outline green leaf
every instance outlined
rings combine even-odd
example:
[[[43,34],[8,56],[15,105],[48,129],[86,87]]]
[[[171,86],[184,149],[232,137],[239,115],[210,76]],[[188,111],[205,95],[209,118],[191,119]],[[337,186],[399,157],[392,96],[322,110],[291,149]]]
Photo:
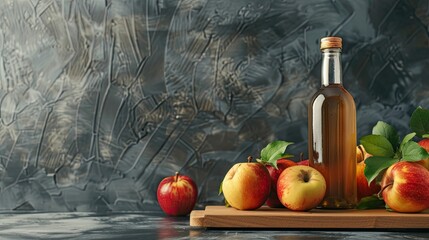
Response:
[[[397,160],[399,159],[388,157],[383,157],[371,156],[364,161],[366,165],[364,170],[364,174],[367,179],[368,183],[370,183],[385,169],[389,167],[393,164],[399,161]]]
[[[417,133],[413,132],[408,134],[407,134],[403,139],[401,143],[401,147],[400,145],[401,151],[405,143],[409,142],[416,134]]]
[[[392,145],[394,149],[396,149],[398,145],[399,140],[399,136],[396,129],[392,126],[382,121],[378,121],[376,125],[373,127],[372,134],[375,135],[379,135],[385,137]]]
[[[368,135],[363,137],[359,140],[364,147],[366,151],[374,156],[385,157],[390,157],[390,158],[394,156],[394,150],[392,145],[386,137],[378,135]]]
[[[418,137],[422,137],[424,135],[429,133],[429,110],[424,109],[420,107],[418,107],[412,114],[410,120],[410,128],[416,133]]]
[[[361,199],[357,206],[357,209],[362,209],[360,210],[367,209],[376,209],[385,208],[385,202],[381,199],[376,196],[378,195],[374,195],[366,197],[365,197]]]
[[[429,138],[429,134],[424,134],[423,133],[422,138]]]
[[[402,148],[402,160],[409,161],[417,161],[429,158],[429,156],[428,152],[417,143],[413,141],[408,141],[410,142],[405,143]]]
[[[286,149],[289,145],[293,144],[292,142],[288,142],[279,140],[271,143],[266,146],[261,152],[261,157],[260,162],[266,164],[270,164],[277,169],[277,160],[281,158],[284,158],[293,156],[294,155],[287,154],[285,153]]]

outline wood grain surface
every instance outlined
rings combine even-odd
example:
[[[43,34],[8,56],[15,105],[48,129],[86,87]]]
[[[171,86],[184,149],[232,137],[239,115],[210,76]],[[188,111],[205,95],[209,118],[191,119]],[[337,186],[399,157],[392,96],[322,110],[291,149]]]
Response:
[[[275,228],[318,229],[424,229],[429,230],[429,212],[417,213],[413,214],[390,212],[383,209],[363,210],[328,210],[316,209],[306,212],[298,212],[285,209],[275,209],[264,206],[256,210],[248,211],[237,210],[233,208],[227,208],[223,206],[208,206],[203,210],[195,210],[191,212],[190,219],[190,226],[195,227],[218,228]]]

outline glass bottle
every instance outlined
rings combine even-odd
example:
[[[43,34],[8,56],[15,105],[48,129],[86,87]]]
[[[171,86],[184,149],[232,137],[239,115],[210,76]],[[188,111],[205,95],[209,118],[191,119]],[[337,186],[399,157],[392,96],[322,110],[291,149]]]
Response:
[[[309,159],[310,165],[318,170],[324,175],[327,185],[325,197],[319,208],[340,209],[355,208],[357,201],[356,178],[356,112],[354,99],[351,95],[344,87],[342,83],[341,55],[342,43],[342,39],[338,37],[326,37],[321,39],[321,43],[320,48],[323,56],[322,63],[321,87],[312,98],[308,109]]]

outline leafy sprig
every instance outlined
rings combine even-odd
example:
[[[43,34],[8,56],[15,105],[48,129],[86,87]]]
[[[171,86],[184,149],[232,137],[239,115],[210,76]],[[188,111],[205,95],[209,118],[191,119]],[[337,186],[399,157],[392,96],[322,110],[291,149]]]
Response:
[[[426,110],[419,107],[413,113],[410,120],[410,128],[414,131],[404,136],[400,142],[400,139],[397,130],[386,122],[380,121],[373,127],[371,135],[364,136],[359,140],[369,154],[373,155],[365,160],[366,167],[365,168],[364,173],[369,183],[378,177],[383,170],[389,167],[393,164],[399,161],[411,161],[409,162],[419,161],[423,159],[429,158],[428,152],[417,143],[412,141],[415,136],[422,137],[429,133],[429,110]]]
[[[429,110],[419,107],[412,113],[410,121],[410,128],[415,132],[418,137],[423,138],[429,138]]]
[[[274,168],[278,169],[277,166],[277,160],[283,158],[287,158],[292,157],[294,156],[285,152],[288,146],[294,143],[280,140],[278,140],[268,144],[266,147],[261,150],[261,154],[259,159],[256,160],[264,164],[269,164],[273,166]]]
[[[381,180],[384,170],[399,161],[409,161],[411,162],[418,161],[429,158],[428,152],[412,139],[419,138],[429,138],[429,110],[418,107],[411,116],[410,121],[410,128],[413,132],[406,135],[400,140],[397,130],[386,122],[380,121],[373,127],[371,135],[364,136],[360,140],[366,151],[373,156],[366,159],[365,164],[364,174],[367,179],[369,185],[375,178],[378,182]],[[384,203],[380,193],[368,197],[362,198],[357,207],[359,209],[385,208],[389,211],[390,209],[388,205]]]
[[[375,194],[374,195],[362,198],[356,208],[359,209],[363,210],[364,209],[369,209],[384,208],[385,206],[385,202],[379,197]]]

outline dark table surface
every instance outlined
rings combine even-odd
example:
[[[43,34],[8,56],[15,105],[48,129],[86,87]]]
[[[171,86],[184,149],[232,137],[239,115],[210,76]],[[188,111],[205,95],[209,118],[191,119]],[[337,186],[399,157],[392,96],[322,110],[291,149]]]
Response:
[[[159,212],[117,213],[106,214],[86,213],[17,213],[0,213],[0,239],[122,239],[234,239],[291,239],[296,240],[303,239],[307,240],[320,239],[422,239],[429,239],[429,230],[423,232],[419,231],[389,232],[379,231],[322,231],[318,230],[310,231],[292,230],[220,229],[205,229],[189,227],[189,217],[171,218]]]

